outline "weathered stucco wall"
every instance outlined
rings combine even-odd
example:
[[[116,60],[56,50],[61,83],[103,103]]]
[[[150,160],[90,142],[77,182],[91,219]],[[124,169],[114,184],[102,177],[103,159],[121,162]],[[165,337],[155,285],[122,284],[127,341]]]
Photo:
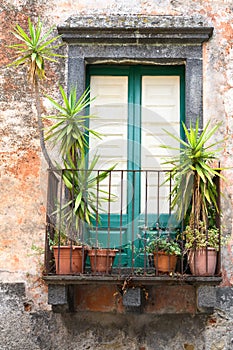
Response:
[[[40,17],[48,29],[51,25],[64,22],[68,17],[77,14],[88,15],[92,18],[111,15],[153,15],[192,16],[198,22],[201,17],[214,29],[213,37],[204,46],[203,73],[204,77],[203,98],[204,121],[211,119],[213,124],[219,121],[223,122],[218,138],[227,137],[221,156],[221,164],[230,168],[225,171],[228,182],[223,185],[224,198],[223,203],[223,227],[225,232],[232,235],[233,175],[233,50],[233,6],[231,0],[195,0],[191,1],[169,0],[160,1],[88,0],[2,0],[0,6],[0,171],[0,191],[1,195],[0,210],[0,280],[5,283],[10,282],[20,282],[24,283],[22,294],[15,296],[15,291],[8,291],[8,285],[1,289],[0,348],[5,350],[18,349],[54,349],[56,344],[58,349],[90,349],[94,348],[105,349],[200,349],[231,349],[232,329],[232,294],[227,293],[229,300],[227,307],[219,303],[221,311],[217,311],[208,320],[203,316],[192,318],[179,315],[180,329],[170,316],[162,319],[157,316],[134,318],[139,322],[137,327],[133,318],[125,315],[122,319],[109,316],[83,314],[62,316],[51,313],[47,304],[47,289],[41,277],[43,270],[43,255],[41,251],[44,247],[46,188],[46,165],[41,155],[37,127],[34,99],[24,69],[16,73],[15,69],[6,66],[12,58],[12,52],[7,46],[15,40],[11,32],[16,22],[25,27],[28,15],[33,19]],[[44,90],[52,95],[56,95],[59,82],[65,83],[66,75],[66,68],[63,60],[59,60],[58,65],[50,64]],[[223,286],[231,288],[233,281],[233,237],[223,251]],[[86,343],[80,339],[82,333],[90,340]],[[29,329],[30,339],[23,333],[25,329]],[[180,328],[186,324],[185,333],[181,334]],[[46,110],[46,104],[43,99],[42,110]],[[168,326],[171,330],[169,337],[166,331]],[[108,342],[111,333],[112,344]],[[75,324],[84,323],[76,328]],[[163,323],[163,332],[159,327]],[[122,339],[117,343],[116,338]]]

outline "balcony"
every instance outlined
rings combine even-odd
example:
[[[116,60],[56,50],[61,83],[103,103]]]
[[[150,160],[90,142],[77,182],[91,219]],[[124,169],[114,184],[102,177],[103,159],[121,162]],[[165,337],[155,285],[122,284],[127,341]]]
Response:
[[[183,219],[178,223],[171,204],[171,193],[173,185],[169,171],[161,170],[110,170],[105,177],[101,177],[103,170],[96,170],[89,174],[88,170],[49,170],[48,177],[48,199],[46,220],[45,279],[49,281],[61,280],[65,283],[78,284],[112,282],[130,280],[145,284],[181,281],[200,283],[204,281],[215,284],[221,280],[220,244],[221,240],[220,225],[220,217],[217,212],[214,217],[215,221],[217,238],[215,258],[216,262],[214,269],[210,273],[211,237],[211,230],[204,232],[207,245],[202,249],[204,268],[203,274],[199,274],[198,249],[194,243],[192,256],[187,250],[187,235],[182,234],[186,225]],[[175,260],[172,255],[168,256],[167,266],[164,268],[159,265],[160,253],[160,246],[152,242],[175,243],[175,249],[179,250]],[[99,252],[104,253],[104,249],[107,255],[101,259],[108,264],[107,268],[97,266],[97,257]],[[68,252],[65,259],[69,266],[62,270],[63,264],[62,257],[64,245],[68,246]],[[82,253],[78,259],[81,266],[77,269],[76,257],[77,246]],[[77,220],[77,209],[80,205],[83,220]],[[82,188],[83,204],[77,194],[77,187]],[[216,187],[218,194],[218,201],[220,206],[219,184],[216,180]],[[68,177],[70,184],[66,183]],[[81,183],[81,179],[87,180]],[[197,231],[193,231],[194,237]],[[53,245],[57,247],[55,252]],[[57,260],[55,264],[55,254]]]

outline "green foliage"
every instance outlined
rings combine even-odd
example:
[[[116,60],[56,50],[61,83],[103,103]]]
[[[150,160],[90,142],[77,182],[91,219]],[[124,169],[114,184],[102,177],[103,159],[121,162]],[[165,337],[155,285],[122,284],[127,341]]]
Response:
[[[47,97],[57,111],[57,114],[44,117],[46,119],[55,120],[55,123],[47,129],[46,140],[51,140],[54,146],[60,144],[60,153],[62,157],[62,165],[57,166],[62,172],[62,178],[66,187],[69,192],[68,198],[66,202],[61,208],[61,215],[62,219],[66,224],[68,233],[73,231],[73,223],[79,234],[79,238],[81,238],[84,224],[91,225],[91,220],[99,221],[98,213],[102,210],[101,203],[112,198],[107,192],[100,190],[99,185],[109,174],[110,171],[114,169],[115,165],[106,171],[98,171],[94,169],[98,161],[99,157],[95,156],[87,168],[85,151],[88,149],[87,134],[92,134],[96,137],[100,138],[100,134],[90,129],[86,126],[86,122],[91,116],[82,115],[87,107],[89,106],[91,101],[89,97],[89,89],[85,90],[81,97],[77,100],[77,91],[73,87],[67,96],[64,90],[60,85],[60,90],[63,100],[61,105],[52,98],[48,96]]]
[[[179,242],[177,242],[173,240],[168,237],[156,237],[150,241],[147,248],[148,253],[152,253],[160,251],[163,252],[168,255],[177,255],[177,256],[181,255],[181,249],[178,243]]]
[[[18,66],[23,64],[28,66],[28,71],[30,80],[34,83],[36,78],[45,78],[45,61],[51,61],[56,62],[56,58],[55,60],[54,57],[63,57],[62,55],[55,53],[54,49],[58,48],[63,44],[59,44],[51,46],[54,42],[60,38],[60,36],[53,37],[52,39],[48,39],[49,35],[51,34],[55,27],[51,27],[44,35],[43,32],[43,23],[39,19],[36,25],[34,26],[29,17],[28,22],[28,33],[17,23],[15,27],[13,33],[14,35],[20,42],[9,47],[15,50],[16,54],[15,60],[7,66],[11,66],[13,65]]]
[[[107,192],[100,189],[98,184],[108,177],[110,171],[114,169],[114,165],[106,171],[100,171],[94,170],[99,157],[95,156],[87,169],[85,167],[85,158],[82,156],[77,159],[77,166],[68,154],[68,158],[64,162],[65,168],[62,173],[62,177],[65,184],[70,193],[70,198],[66,204],[61,208],[64,218],[68,224],[73,222],[75,220],[76,229],[82,230],[81,229],[84,222],[91,226],[91,219],[99,220],[98,212],[102,210],[102,202],[107,201],[113,197]]]
[[[53,165],[45,145],[44,134],[43,130],[44,128],[41,117],[41,109],[40,96],[39,79],[42,79],[46,77],[45,66],[46,61],[58,62],[55,58],[64,56],[56,53],[55,50],[63,44],[58,44],[54,45],[54,42],[60,38],[60,35],[49,39],[49,37],[55,27],[51,27],[47,32],[43,33],[43,23],[38,19],[36,26],[31,21],[28,17],[28,30],[24,31],[22,27],[17,23],[12,34],[19,40],[16,44],[9,46],[11,48],[15,51],[16,55],[13,62],[7,66],[14,66],[18,67],[23,65],[27,67],[29,79],[34,89],[39,131],[40,133],[40,141],[41,149],[49,167],[53,167]]]
[[[75,226],[80,229],[82,221],[91,225],[91,218],[96,220],[97,190],[97,185],[107,177],[114,166],[107,171],[93,172],[99,157],[94,157],[88,169],[85,160],[85,153],[88,148],[88,133],[100,138],[100,134],[93,130],[87,128],[87,121],[91,116],[82,115],[90,104],[89,89],[85,90],[81,97],[78,100],[76,88],[72,88],[68,96],[61,86],[60,91],[63,100],[61,105],[51,97],[47,96],[49,100],[58,113],[54,115],[43,117],[46,119],[56,121],[53,125],[47,129],[46,140],[51,140],[54,146],[59,144],[62,164],[57,166],[62,172],[62,178],[69,193],[66,203],[61,209],[61,212],[55,211],[59,217],[58,224],[62,221],[65,226],[65,237],[63,237],[63,227],[55,228],[55,242],[56,240],[56,229],[59,234],[60,243],[64,242],[68,239],[73,239],[72,233],[74,232],[73,222],[75,221]],[[27,65],[28,69],[29,77],[35,89],[37,114],[40,133],[40,140],[42,150],[49,167],[54,167],[45,146],[44,139],[44,127],[41,119],[40,96],[39,85],[38,80],[45,78],[45,61],[57,62],[56,58],[63,56],[55,52],[62,44],[55,44],[53,43],[61,37],[58,36],[48,39],[55,27],[51,27],[47,32],[43,33],[43,24],[39,19],[36,25],[33,24],[29,17],[28,22],[28,31],[25,31],[20,25],[16,24],[13,34],[20,42],[10,46],[16,53],[15,60],[7,66],[16,66]],[[101,201],[109,199],[110,195],[106,192],[99,190],[98,205],[98,210],[101,209]]]
[[[84,223],[91,225],[91,220],[99,221],[99,213],[102,208],[101,202],[111,200],[112,196],[107,192],[100,189],[99,184],[108,176],[110,171],[114,169],[115,166],[110,167],[107,171],[100,171],[94,170],[99,158],[96,155],[87,167],[86,156],[86,151],[88,148],[88,142],[87,138],[90,133],[96,137],[101,137],[101,135],[95,131],[90,129],[86,126],[88,119],[93,116],[83,115],[86,109],[90,104],[89,89],[85,90],[81,97],[77,100],[77,92],[75,88],[72,88],[68,96],[60,85],[60,92],[63,100],[61,105],[51,97],[47,96],[49,100],[56,109],[57,114],[43,117],[46,119],[55,121],[55,123],[47,129],[46,136],[46,140],[51,140],[54,146],[59,145],[62,158],[62,165],[57,165],[62,172],[62,178],[69,193],[67,201],[61,208],[61,213],[62,219],[66,224],[68,231],[73,231],[73,222],[81,237]]]
[[[90,133],[97,137],[101,138],[100,134],[90,129],[86,125],[87,120],[92,116],[82,115],[80,114],[89,106],[91,101],[89,97],[89,89],[85,90],[81,97],[77,101],[77,92],[75,88],[72,88],[70,92],[67,96],[63,88],[60,85],[60,90],[63,100],[61,105],[52,98],[48,96],[47,97],[57,111],[57,115],[45,116],[44,119],[55,120],[55,122],[52,126],[47,129],[46,134],[46,140],[51,140],[54,145],[60,144],[60,154],[64,157],[68,154],[70,154],[74,162],[75,156],[77,153],[80,155],[85,153],[85,151],[88,147],[87,137],[87,133]]]
[[[201,221],[200,220],[195,228],[188,226],[186,228],[184,232],[183,231],[183,236],[186,242],[185,244],[185,248],[186,250],[195,249],[199,249],[209,247],[215,248],[217,250],[219,249],[220,239],[219,233],[219,229],[215,227],[215,226],[206,230],[205,224]]]
[[[199,130],[199,124],[198,119],[194,128],[191,124],[189,131],[183,122],[183,125],[182,123],[186,138],[186,141],[185,141],[166,131],[167,134],[180,143],[181,147],[179,155],[171,160],[168,161],[164,164],[170,164],[173,166],[169,175],[169,181],[171,176],[174,182],[174,186],[171,193],[172,201],[172,209],[177,209],[177,216],[178,220],[185,218],[191,202],[191,215],[195,217],[197,221],[202,220],[206,223],[206,218],[208,215],[208,207],[213,205],[217,212],[218,211],[216,186],[213,179],[216,177],[224,178],[220,173],[221,168],[216,167],[212,167],[212,162],[217,160],[218,150],[215,146],[219,144],[223,141],[219,141],[214,143],[209,143],[210,138],[213,136],[220,126],[220,123],[216,124],[213,128],[209,129],[209,121],[201,133]],[[179,150],[179,149],[164,145],[163,147],[168,149]]]
[[[34,244],[32,244],[31,248],[35,254],[40,255],[44,254],[44,246],[43,248]]]

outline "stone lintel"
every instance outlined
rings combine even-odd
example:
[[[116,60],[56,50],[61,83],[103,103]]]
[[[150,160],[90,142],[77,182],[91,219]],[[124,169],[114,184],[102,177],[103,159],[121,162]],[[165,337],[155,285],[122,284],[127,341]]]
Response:
[[[107,44],[113,45],[117,44],[200,44],[209,40],[213,32],[213,28],[199,19],[180,16],[115,16],[94,18],[90,16],[81,17],[77,16],[71,17],[64,23],[58,26],[58,31],[62,36],[63,40],[70,43],[83,44],[87,45],[92,43]]]
[[[79,27],[75,28],[59,27],[58,30],[62,36],[63,40],[69,43],[84,44],[86,45],[94,43],[115,45],[113,44],[200,44],[206,41],[208,41],[212,34],[212,28],[151,28],[137,29],[133,28],[129,29],[125,28],[114,28],[110,29],[102,28],[88,28]]]

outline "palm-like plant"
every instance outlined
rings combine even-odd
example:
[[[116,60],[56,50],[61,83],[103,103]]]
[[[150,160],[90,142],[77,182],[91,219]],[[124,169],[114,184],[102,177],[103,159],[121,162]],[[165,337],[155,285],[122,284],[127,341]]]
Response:
[[[60,47],[63,44],[51,45],[61,37],[59,36],[48,39],[54,28],[53,26],[43,35],[43,24],[39,19],[36,25],[33,25],[29,17],[28,22],[28,34],[18,23],[15,27],[13,34],[20,42],[9,47],[14,49],[16,53],[15,60],[7,66],[27,66],[29,80],[34,88],[39,130],[40,134],[40,143],[43,154],[50,168],[52,163],[45,146],[43,128],[44,130],[41,116],[40,97],[39,80],[46,77],[45,66],[45,62],[48,61],[56,62],[55,57],[64,57],[61,55],[56,53],[54,50]]]
[[[46,96],[58,113],[43,117],[54,122],[46,131],[46,140],[50,140],[54,146],[59,144],[60,148],[59,150],[62,157],[62,165],[57,164],[58,168],[62,171],[62,178],[68,192],[63,205],[59,213],[62,217],[63,221],[65,221],[70,235],[72,235],[74,223],[80,239],[82,235],[84,222],[91,226],[91,221],[99,220],[99,211],[101,211],[101,202],[109,200],[111,196],[106,192],[100,189],[99,183],[104,180],[115,166],[111,167],[106,171],[99,171],[95,170],[99,157],[95,156],[91,162],[87,166],[88,134],[92,134],[97,137],[102,137],[99,133],[87,127],[87,120],[93,116],[83,114],[85,110],[90,104],[89,89],[85,90],[81,97],[77,100],[77,93],[75,88],[72,88],[69,94],[65,93],[64,89],[60,85],[60,91],[62,98],[62,104],[56,102],[51,96]]]
[[[49,120],[51,119],[56,122],[46,130],[46,140],[51,140],[54,145],[60,144],[60,153],[64,159],[69,154],[75,166],[77,167],[77,154],[80,158],[88,147],[87,136],[90,133],[97,137],[101,138],[101,135],[95,131],[88,128],[85,122],[93,116],[87,115],[83,116],[82,114],[85,109],[89,106],[91,101],[89,97],[89,89],[85,90],[81,97],[77,100],[77,93],[75,88],[72,88],[68,96],[60,85],[60,90],[63,100],[61,105],[52,98],[48,96],[47,97],[58,112],[56,115],[45,116],[44,118]]]
[[[69,196],[66,204],[62,206],[61,210],[62,212],[62,216],[70,227],[72,229],[73,222],[81,237],[84,223],[91,225],[93,221],[99,221],[99,214],[102,210],[102,202],[105,201],[111,200],[112,196],[108,192],[101,189],[99,183],[109,176],[109,172],[114,169],[115,165],[105,171],[95,170],[96,163],[98,162],[99,157],[95,156],[89,165],[87,170],[85,166],[85,157],[78,157],[76,164],[73,162],[72,158],[68,156],[68,159],[64,161],[65,168],[62,173],[62,177],[66,187],[69,191]]]
[[[214,181],[215,177],[225,178],[220,173],[221,168],[212,166],[214,160],[216,162],[219,149],[216,149],[216,145],[220,144],[223,141],[218,141],[214,143],[209,143],[210,139],[221,125],[220,122],[210,129],[209,128],[210,123],[209,121],[201,133],[199,130],[199,123],[198,119],[194,128],[191,124],[189,131],[183,122],[183,127],[186,137],[186,141],[185,141],[166,131],[167,134],[180,143],[181,149],[170,147],[165,145],[161,147],[180,151],[179,155],[166,163],[172,164],[173,167],[170,174],[174,182],[174,186],[171,194],[172,198],[172,209],[177,208],[177,215],[179,220],[185,217],[191,204],[190,224],[193,228],[194,220],[197,224],[200,220],[204,222],[205,228],[207,225],[208,207],[215,207],[216,211],[219,210],[217,202],[217,192],[216,185]]]

